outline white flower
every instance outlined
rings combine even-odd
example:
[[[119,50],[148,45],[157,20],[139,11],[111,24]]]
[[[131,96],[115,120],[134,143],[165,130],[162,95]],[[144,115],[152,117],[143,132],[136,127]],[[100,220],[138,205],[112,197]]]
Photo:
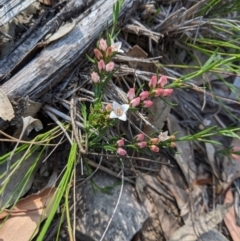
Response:
[[[110,118],[117,118],[121,120],[126,121],[127,119],[126,113],[129,108],[129,105],[127,104],[120,105],[119,103],[115,102],[113,102],[113,111],[111,111],[110,116]]]
[[[113,39],[111,39],[111,47],[113,52],[124,53],[124,52],[125,51],[121,50],[122,42],[118,42],[114,43]]]
[[[162,142],[169,139],[168,132],[169,131],[164,131],[166,132],[160,132],[159,136],[158,137],[159,141]]]

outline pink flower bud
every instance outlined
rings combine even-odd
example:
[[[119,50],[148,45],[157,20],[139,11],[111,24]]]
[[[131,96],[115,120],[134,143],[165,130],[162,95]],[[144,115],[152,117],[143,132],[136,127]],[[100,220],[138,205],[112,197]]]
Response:
[[[152,142],[150,143],[154,145],[157,144],[160,142],[158,138],[152,138],[150,141]]]
[[[149,82],[149,87],[151,87],[155,88],[157,84],[157,76],[152,76],[152,77]]]
[[[139,142],[144,140],[145,136],[143,133],[139,133],[141,134],[136,135],[136,137],[135,137],[138,142],[139,140]]]
[[[130,101],[131,99],[132,101],[135,96],[135,92],[134,88],[130,88],[127,94],[127,97]]]
[[[236,154],[237,153],[232,153],[231,156],[232,159],[237,160],[240,158],[240,155]],[[240,147],[238,145],[237,147],[233,147],[232,150],[232,152],[239,152],[240,151]]]
[[[101,72],[101,70],[105,70],[105,66],[106,68],[104,61],[101,59],[98,63],[98,68]]]
[[[106,57],[110,57],[111,56],[113,52],[112,47],[108,47],[106,51]]]
[[[143,103],[143,107],[147,108],[153,105],[153,102],[149,100],[144,100]]]
[[[132,99],[130,103],[132,107],[135,107],[139,105],[140,103],[140,97],[139,97]]]
[[[159,88],[158,88],[154,90],[154,96],[157,97],[163,95],[163,89]]]
[[[155,152],[159,152],[160,149],[155,145],[151,145],[150,148],[151,151]]]
[[[105,51],[106,50],[108,46],[107,47],[107,43],[105,39],[101,38],[99,42],[99,48],[103,51]]]
[[[121,139],[116,142],[118,147],[124,146],[124,141],[125,140]]]
[[[106,70],[107,72],[111,72],[114,68],[114,62],[110,61],[112,62],[109,62],[106,66]]]
[[[127,152],[122,148],[120,146],[117,150],[117,154],[121,156],[127,155],[126,154]]]
[[[105,109],[107,112],[111,112],[113,108],[111,104],[109,103],[108,103],[105,108]]]
[[[91,74],[91,78],[92,82],[97,83],[100,81],[100,77],[99,76],[96,72],[92,72]]]
[[[145,91],[141,92],[139,96],[141,99],[142,100],[144,100],[148,98],[149,94],[149,92],[148,91]]]
[[[161,94],[165,97],[170,96],[172,94],[173,90],[174,89],[163,89],[163,94]]]
[[[138,143],[137,144],[139,148],[143,148],[146,147],[147,143],[148,142],[143,141]]]
[[[96,48],[94,50],[95,56],[99,61],[103,56],[101,52],[97,49]]]
[[[160,87],[164,87],[167,83],[167,77],[165,76],[164,76],[160,77],[160,79],[158,81],[159,88]]]

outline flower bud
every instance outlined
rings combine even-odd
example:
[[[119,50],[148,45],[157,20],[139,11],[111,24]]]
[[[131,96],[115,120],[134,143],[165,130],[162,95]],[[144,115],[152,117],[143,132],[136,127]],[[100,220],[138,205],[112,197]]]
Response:
[[[154,144],[159,144],[159,142],[160,142],[158,138],[153,138],[149,141],[151,141],[151,144],[156,145]]]
[[[108,47],[106,51],[106,57],[110,57],[111,56],[113,52],[112,47]]]
[[[116,142],[118,147],[124,146],[124,141],[125,140],[121,139]]]
[[[143,103],[143,107],[147,108],[152,106],[153,104],[153,102],[149,100],[144,100]]]
[[[111,112],[113,108],[111,104],[109,103],[108,103],[105,108],[105,109],[107,112]]]
[[[137,146],[140,148],[143,148],[147,146],[147,142],[143,141],[138,143],[137,142]]]
[[[159,88],[158,88],[154,90],[154,96],[157,97],[163,95],[163,89]]]
[[[149,92],[148,91],[144,91],[142,92],[141,92],[139,96],[141,99],[142,100],[148,99],[149,95]]]
[[[167,97],[171,95],[173,91],[173,89],[163,89],[163,94],[161,94],[165,97]]]
[[[101,59],[98,63],[98,68],[101,72],[101,70],[105,70],[106,67],[104,61]]]
[[[105,39],[101,38],[99,42],[99,48],[103,51],[105,51],[106,50],[108,46],[107,47],[107,43]]]
[[[117,154],[121,156],[127,155],[126,154],[127,152],[122,148],[120,146],[117,150]]]
[[[151,151],[155,152],[159,152],[160,149],[158,149],[160,148],[155,145],[151,145],[150,148]]]
[[[175,148],[176,147],[176,143],[175,142],[171,142],[170,144],[170,148]]]
[[[130,88],[127,94],[127,97],[130,101],[131,99],[132,101],[135,96],[135,92],[134,88]]]
[[[99,76],[96,72],[92,72],[91,74],[91,78],[92,82],[97,83],[100,81],[100,77]]]
[[[138,97],[132,100],[131,101],[130,103],[132,107],[135,107],[139,105],[140,103],[140,97]]]
[[[99,61],[103,56],[101,52],[97,49],[96,48],[94,50],[95,56]]]
[[[151,87],[155,88],[157,84],[157,76],[152,76],[152,77],[149,82],[149,87]]]
[[[160,87],[164,87],[167,83],[167,77],[163,75],[164,76],[160,77],[159,81],[158,79],[158,84]]]
[[[146,136],[142,133],[139,134],[135,136],[137,137],[135,137],[137,141],[143,141],[145,137]]]
[[[106,66],[106,70],[107,72],[111,72],[114,68],[114,62],[110,61],[112,62],[109,62]]]

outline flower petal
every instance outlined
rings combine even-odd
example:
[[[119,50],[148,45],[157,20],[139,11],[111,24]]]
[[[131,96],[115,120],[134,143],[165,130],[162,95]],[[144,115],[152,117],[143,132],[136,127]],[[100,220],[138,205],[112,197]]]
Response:
[[[121,109],[122,109],[125,114],[129,108],[129,105],[127,104],[123,104],[122,106],[121,104]]]
[[[127,117],[125,113],[124,113],[120,116],[118,116],[118,119],[123,120],[121,121],[126,121],[127,119]]]
[[[113,102],[113,108],[114,110],[118,109],[122,109],[120,104],[114,101]]]
[[[112,111],[111,112],[109,116],[111,119],[116,118],[120,118],[114,113],[116,112]]]

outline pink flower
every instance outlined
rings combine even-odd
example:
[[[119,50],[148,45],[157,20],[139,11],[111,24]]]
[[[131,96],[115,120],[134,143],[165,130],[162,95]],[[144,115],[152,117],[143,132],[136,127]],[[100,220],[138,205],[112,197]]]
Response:
[[[145,91],[141,92],[139,96],[141,99],[142,100],[144,100],[148,98],[149,94],[149,92],[148,91]]]
[[[143,107],[147,108],[153,105],[153,102],[149,100],[144,100],[143,103]]]
[[[92,72],[91,74],[91,78],[92,82],[97,83],[100,81],[100,77],[99,76],[96,72]]]
[[[101,72],[102,68],[104,70],[106,67],[104,61],[101,59],[98,63],[98,68]]]
[[[112,62],[109,62],[106,66],[106,70],[107,72],[111,72],[114,68],[114,62],[110,61]]]
[[[152,77],[149,82],[149,87],[151,87],[155,88],[157,83],[157,76],[152,76]]]
[[[101,52],[97,49],[96,48],[94,50],[95,56],[99,61],[103,56]]]
[[[111,104],[109,103],[108,103],[105,108],[105,109],[107,112],[111,112],[113,108]]]
[[[132,99],[130,103],[132,107],[135,107],[139,105],[140,103],[140,97],[139,97]]]
[[[134,88],[130,88],[127,94],[127,97],[130,101],[131,99],[132,101],[135,96],[135,92]]]
[[[116,142],[118,147],[124,146],[124,141],[125,140],[121,139]]]
[[[101,38],[99,42],[99,48],[103,51],[105,51],[106,50],[108,46],[107,47],[107,43],[105,39]]]
[[[163,90],[164,89],[158,88],[154,90],[154,96],[157,97],[162,95],[163,94]]]
[[[160,149],[155,145],[151,145],[150,148],[151,151],[155,152],[159,152]]]
[[[170,96],[172,94],[173,90],[174,89],[163,89],[163,94],[161,94],[165,97]]]
[[[164,76],[160,77],[159,81],[158,79],[158,84],[160,87],[164,87],[167,83],[167,77],[163,75]]]
[[[137,137],[135,137],[137,141],[143,141],[145,137],[146,136],[142,133],[139,134],[135,136]]]
[[[127,152],[122,148],[120,146],[117,150],[117,154],[121,156],[127,155],[126,154]]]
[[[147,143],[148,142],[143,141],[138,143],[137,144],[139,148],[143,148],[146,147]]]

